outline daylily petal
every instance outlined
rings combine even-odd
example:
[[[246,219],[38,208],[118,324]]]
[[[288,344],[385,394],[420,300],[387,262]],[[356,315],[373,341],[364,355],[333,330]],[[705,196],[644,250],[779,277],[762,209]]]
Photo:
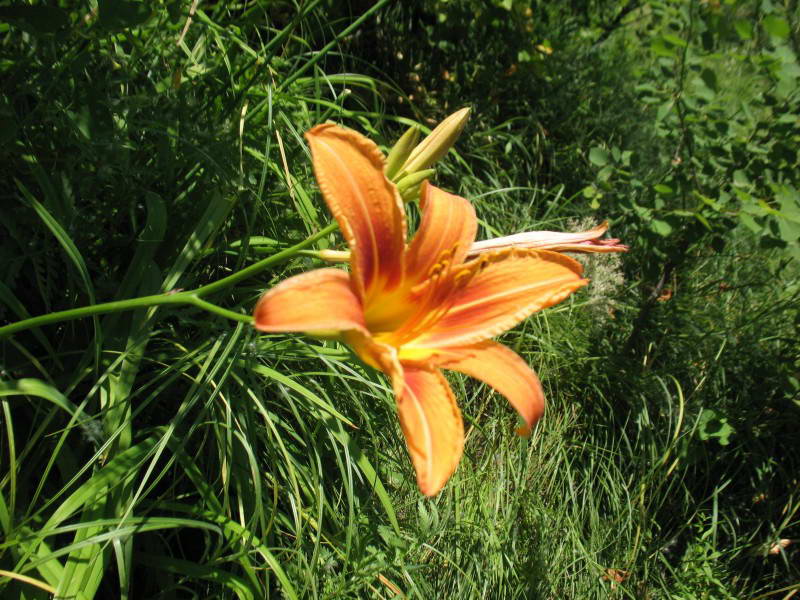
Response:
[[[477,229],[477,218],[472,204],[464,198],[448,193],[426,182],[422,184],[420,192],[420,206],[422,213],[421,223],[409,247],[406,260],[407,276],[418,282],[427,277],[431,268],[441,260],[447,260],[452,264],[459,264],[463,262],[474,240]]]
[[[403,205],[394,185],[384,175],[385,160],[379,149],[372,141],[356,132],[330,124],[324,124],[315,127],[306,133],[312,154],[316,179],[323,196],[331,212],[338,222],[341,230],[352,252],[351,263],[355,288],[366,307],[382,290],[394,288],[402,280],[406,229]]]
[[[405,383],[404,391],[397,399],[398,413],[410,456],[416,472],[419,489],[425,495],[432,496],[438,493],[454,471],[462,455],[464,439],[461,414],[449,385],[440,371],[409,367],[404,368]]]
[[[449,309],[439,321],[409,344],[414,346],[433,347],[462,346],[484,341],[509,329],[535,312],[558,303],[577,289],[587,284],[588,280],[581,278],[582,270],[580,263],[562,254],[551,252],[509,248],[487,253],[464,266],[470,271],[465,276],[470,278],[463,288],[455,292]]]
[[[518,354],[501,344],[491,341],[486,341],[476,345],[460,348],[448,348],[442,353],[437,352],[431,357],[430,362],[444,369],[455,370],[482,381],[507,398],[525,422],[525,426],[517,431],[524,435],[529,434],[532,426],[543,415],[545,402],[543,390],[538,376]]]
[[[352,287],[350,277],[344,270],[329,268],[310,271],[285,280],[263,295],[258,302],[254,311],[254,326],[261,331],[272,332],[304,332],[328,337],[344,331],[356,330],[366,332],[362,306]]]

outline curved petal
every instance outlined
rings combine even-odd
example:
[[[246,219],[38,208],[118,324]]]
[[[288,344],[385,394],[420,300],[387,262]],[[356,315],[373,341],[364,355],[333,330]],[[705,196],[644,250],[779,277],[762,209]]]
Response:
[[[401,426],[417,477],[419,489],[425,495],[432,496],[438,493],[453,473],[462,455],[464,438],[461,414],[449,385],[440,371],[411,367],[404,367],[405,384],[403,392],[397,399],[398,412]]]
[[[508,330],[538,310],[554,305],[588,282],[581,277],[582,269],[580,263],[564,255],[553,252],[510,248],[486,253],[477,260],[467,263],[462,279],[463,287],[454,293],[450,307],[441,319],[409,344],[415,346],[433,347],[464,346],[486,340]]]
[[[525,422],[525,426],[518,430],[519,434],[528,435],[533,425],[543,415],[545,403],[544,393],[538,376],[518,354],[501,344],[489,340],[476,345],[460,348],[449,348],[444,352],[434,354],[430,361],[441,368],[455,370],[482,381],[506,397]]]
[[[314,335],[327,336],[336,335],[341,332],[355,330],[366,331],[362,306],[351,285],[350,276],[343,270],[330,268],[310,271],[285,280],[264,294],[257,303],[254,312],[254,326],[261,331],[272,332],[288,332],[301,331]]]
[[[422,211],[421,223],[409,246],[406,261],[407,275],[417,282],[427,277],[432,267],[444,259],[455,265],[462,264],[474,241],[477,230],[477,220],[474,208],[468,200],[446,192],[426,182],[422,184],[420,195],[420,207]]]
[[[402,279],[406,229],[403,205],[394,185],[384,175],[385,160],[377,146],[367,138],[353,131],[330,124],[322,124],[305,133],[312,152],[315,175],[320,189],[352,252],[351,261],[355,290],[366,306],[383,290],[395,287]]]

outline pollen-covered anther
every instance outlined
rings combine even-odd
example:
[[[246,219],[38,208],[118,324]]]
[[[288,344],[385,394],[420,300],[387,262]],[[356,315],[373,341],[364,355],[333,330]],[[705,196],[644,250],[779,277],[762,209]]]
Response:
[[[453,284],[454,288],[459,289],[463,288],[473,278],[474,272],[469,268],[464,268],[454,274],[453,279]]]
[[[427,274],[427,278],[432,278],[437,277],[448,271],[450,269],[456,247],[442,251],[437,258],[436,262],[432,265]]]
[[[491,262],[491,258],[488,256],[483,256],[478,259],[477,263],[474,267],[474,271],[476,274],[482,272],[488,267]]]
[[[441,263],[437,263],[432,266],[428,272],[427,276],[428,280],[438,278],[441,274],[445,266]]]

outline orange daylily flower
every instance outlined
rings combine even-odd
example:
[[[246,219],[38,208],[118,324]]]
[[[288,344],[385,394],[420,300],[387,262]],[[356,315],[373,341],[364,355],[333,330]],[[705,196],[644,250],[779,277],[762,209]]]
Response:
[[[407,245],[404,207],[396,188],[384,175],[384,157],[375,144],[358,133],[325,123],[307,132],[318,186],[351,251],[349,272],[334,268],[317,269],[285,280],[262,296],[254,311],[255,328],[267,332],[301,332],[345,341],[364,362],[385,372],[391,379],[402,429],[422,493],[429,496],[437,494],[455,470],[462,454],[464,435],[461,414],[452,391],[440,369],[452,369],[481,380],[505,396],[521,416],[528,431],[544,411],[544,395],[538,378],[525,361],[510,349],[489,339],[511,328],[536,311],[557,303],[585,284],[579,262],[556,252],[511,247],[487,251],[475,260],[466,260],[477,230],[477,218],[471,203],[425,182],[420,191],[421,223],[412,240]]]

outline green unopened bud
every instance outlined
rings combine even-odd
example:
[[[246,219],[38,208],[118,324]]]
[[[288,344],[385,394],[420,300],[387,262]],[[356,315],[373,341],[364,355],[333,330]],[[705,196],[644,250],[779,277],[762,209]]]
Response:
[[[397,187],[399,192],[403,192],[413,186],[421,184],[421,182],[435,174],[435,169],[426,169],[421,171],[416,172],[405,175],[397,181]]]
[[[436,173],[434,169],[427,169],[420,171],[404,175],[396,183],[398,191],[405,202],[411,201],[417,197],[418,193],[419,187],[424,180],[429,178]]]
[[[401,198],[404,203],[410,203],[418,200],[420,195],[421,183],[407,189],[400,194]]]
[[[410,154],[400,170],[401,174],[412,174],[427,168],[444,156],[457,140],[469,117],[470,108],[463,108],[444,119]]]
[[[402,135],[392,148],[389,153],[386,161],[385,174],[388,179],[393,180],[394,176],[397,175],[401,167],[406,161],[418,142],[420,131],[416,126],[412,126]]]

